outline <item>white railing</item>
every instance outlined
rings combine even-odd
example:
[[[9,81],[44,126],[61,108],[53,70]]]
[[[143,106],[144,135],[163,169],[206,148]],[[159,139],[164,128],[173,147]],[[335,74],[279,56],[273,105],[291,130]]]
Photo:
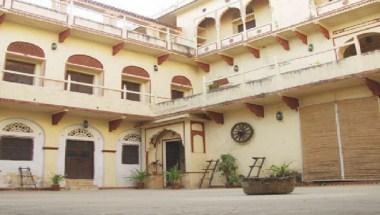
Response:
[[[0,6],[4,6],[5,0],[0,0]]]
[[[167,48],[167,44],[166,40],[165,40],[155,37],[143,33],[132,31],[128,31],[127,34],[127,39],[136,41],[150,44],[158,47]]]
[[[245,72],[237,73],[230,75],[222,76],[209,80],[204,80],[204,89],[209,89],[210,85],[211,85],[218,81],[223,79],[227,79],[229,83],[223,87],[235,85],[256,80],[259,80],[279,74],[286,73],[290,71],[295,71],[300,70],[306,68],[318,66],[328,63],[333,62],[337,62],[337,53],[339,49],[347,47],[354,44],[354,42],[351,43],[348,43],[341,46],[336,47],[307,55],[300,57],[284,60],[278,60],[274,58],[273,62],[253,69]]]
[[[210,52],[214,51],[218,49],[217,44],[217,42],[212,42],[214,43],[210,43],[202,46],[197,49],[197,54],[199,55],[203,55]]]
[[[328,2],[319,6],[317,6],[317,14],[319,15],[323,15],[327,13],[339,10],[344,8],[347,6],[357,3],[364,1],[362,2],[364,2],[367,0],[333,0],[335,1]]]
[[[73,24],[78,27],[81,28],[98,31],[112,36],[118,37],[122,37],[123,31],[123,29],[112,25],[99,22],[81,17],[75,15]]]
[[[91,88],[92,94],[86,94],[91,96],[104,97],[107,93],[112,93],[121,99],[130,102],[153,103],[157,103],[170,100],[170,98],[163,97],[159,96],[155,96],[151,94],[127,90],[128,89],[120,89],[110,88],[99,85],[84,83],[71,80],[70,76],[69,74],[67,80],[61,80],[50,78],[43,76],[34,74],[30,74],[7,70],[2,70],[4,71],[0,71],[0,81],[10,82],[5,80],[4,79],[4,74],[10,74],[23,77],[28,77],[33,78],[33,86],[38,87],[59,89],[63,91],[77,94],[82,92],[76,92],[72,90],[73,85],[82,86]],[[139,95],[141,101],[134,101],[126,99],[128,94],[132,94]],[[18,83],[17,81],[13,82],[14,83]]]
[[[272,32],[272,24],[268,24],[260,26],[250,29],[247,30],[247,36],[250,40],[250,38],[258,37],[265,34]]]
[[[237,33],[222,40],[221,43],[222,48],[223,48],[242,42],[244,40],[243,35],[243,33]]]
[[[40,5],[33,3],[25,1],[19,0],[12,0],[11,3],[11,10],[22,12],[35,17],[40,18],[46,19],[52,21],[63,23],[67,23],[68,21],[68,13],[66,12],[67,8],[67,4],[63,2],[53,1],[55,0],[49,0],[48,4]]]

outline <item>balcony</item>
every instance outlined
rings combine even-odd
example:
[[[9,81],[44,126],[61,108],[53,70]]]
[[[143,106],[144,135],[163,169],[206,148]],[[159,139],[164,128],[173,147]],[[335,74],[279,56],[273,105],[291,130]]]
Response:
[[[69,4],[62,1],[50,0],[39,1],[27,0],[0,0],[0,7],[8,13],[8,19],[22,24],[26,23],[54,31],[61,32],[70,27],[72,35],[113,45],[122,42],[129,43],[133,46],[126,46],[126,49],[133,47],[133,51],[139,50],[142,51],[149,50],[153,53],[159,53],[163,54],[169,51],[179,54],[179,57],[187,57],[195,55],[195,44],[191,41],[180,37],[181,32],[176,29],[136,18],[127,18],[128,15],[116,13],[123,13],[117,11],[112,15],[92,7],[91,3],[74,0],[73,4]],[[139,32],[139,29],[144,29],[144,32]]]
[[[149,94],[131,91],[124,89],[116,89],[100,86],[67,80],[58,80],[36,75],[3,70],[0,74],[0,98],[6,100],[37,104],[41,106],[50,106],[72,109],[76,109],[90,111],[97,111],[106,112],[123,115],[132,115],[144,117],[149,117],[153,115],[150,109],[150,104],[156,101],[163,101],[165,98],[154,97]],[[10,74],[25,77],[27,77],[32,80],[33,85],[4,81],[2,77],[5,74]],[[79,87],[77,86],[84,86],[92,92],[90,94],[86,93],[75,92],[71,90],[71,86]],[[141,101],[133,101],[124,99],[128,93],[138,95]]]
[[[25,15],[31,16],[38,19],[41,19],[62,24],[66,24],[68,21],[68,13],[66,12],[67,4],[60,2],[51,1],[51,4],[42,6],[24,1],[20,0],[11,0],[11,3],[10,10],[16,13],[19,13]],[[1,4],[0,5],[2,6],[5,4]],[[6,1],[4,0],[3,0],[3,3]]]
[[[365,2],[362,0],[337,0],[333,1],[321,4],[322,5],[317,5],[317,15],[319,16],[334,12],[340,10],[347,8],[355,4],[362,2]]]
[[[247,38],[250,39],[259,37],[264,35],[269,34],[272,32],[272,24],[268,24],[260,26],[247,30]]]
[[[123,29],[110,24],[100,23],[102,22],[97,22],[92,20],[77,16],[74,16],[73,26],[81,29],[85,29],[89,31],[95,31],[96,33],[100,33],[115,37],[122,38],[123,36]]]
[[[235,44],[240,43],[244,40],[243,35],[242,33],[238,33],[238,34],[233,35],[226,38],[221,41],[221,47],[224,48],[228,47]]]
[[[339,79],[343,77],[351,77],[355,75],[359,75],[363,72],[374,71],[378,71],[380,67],[380,62],[378,61],[380,54],[379,50],[351,57],[338,61],[336,59],[336,51],[342,47],[338,47],[311,55],[278,62],[253,69],[253,70],[238,74],[219,78],[218,80],[225,78],[229,79],[229,84],[220,87],[214,90],[208,87],[217,80],[206,81],[204,89],[208,89],[202,94],[195,95],[191,97],[160,103],[154,107],[154,113],[163,115],[177,113],[183,111],[201,109],[205,107],[210,107],[234,101],[274,94],[277,92],[298,87]]]

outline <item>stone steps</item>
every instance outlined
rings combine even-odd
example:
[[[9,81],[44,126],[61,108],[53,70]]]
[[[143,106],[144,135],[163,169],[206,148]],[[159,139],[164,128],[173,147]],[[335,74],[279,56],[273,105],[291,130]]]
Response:
[[[81,179],[66,179],[65,182],[65,188],[69,190],[98,190],[98,187],[95,185],[93,180]]]

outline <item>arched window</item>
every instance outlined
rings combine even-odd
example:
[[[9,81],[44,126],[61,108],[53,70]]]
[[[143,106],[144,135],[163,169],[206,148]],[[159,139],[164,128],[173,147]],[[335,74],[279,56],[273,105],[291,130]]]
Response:
[[[92,57],[85,55],[74,55],[69,57],[66,64],[66,73],[65,78],[69,83],[65,85],[65,89],[69,91],[82,93],[89,94],[95,94],[96,91],[100,92],[101,90],[93,87],[93,85],[103,85],[103,67],[102,63],[98,60]],[[77,82],[75,83],[70,83],[71,82]]]
[[[378,50],[380,50],[380,33],[366,33],[364,34],[358,35],[357,38],[359,41],[360,47],[356,47],[355,44],[351,44],[347,46],[340,49],[339,52],[339,57],[340,59],[355,56],[357,55],[358,51],[357,49],[360,48],[361,53],[366,53]],[[353,43],[354,39],[354,38],[350,39],[345,43]]]
[[[148,72],[144,69],[140,67],[134,66],[128,66],[123,69],[122,76],[122,99],[125,99],[133,101],[140,101],[142,100],[142,96],[141,96],[143,93],[148,91],[147,83],[149,82],[150,78],[150,76]]]
[[[202,46],[209,43],[217,41],[216,40],[216,22],[214,18],[208,17],[201,21],[197,27],[197,41],[198,47]]]
[[[44,61],[45,55],[44,51],[36,45],[26,42],[17,41],[10,44],[7,49],[5,65],[5,71],[3,76],[3,80],[5,81],[29,85],[40,85],[34,75],[40,75],[43,73],[42,69],[42,65]]]
[[[186,96],[188,96],[192,94],[192,86],[191,82],[187,77],[183,76],[174,76],[171,83],[171,98],[173,99],[177,99],[182,98]]]
[[[236,8],[228,8],[221,16],[220,20],[221,36],[222,39],[228,38],[230,36],[243,31],[244,30],[242,21],[241,16],[240,9]]]

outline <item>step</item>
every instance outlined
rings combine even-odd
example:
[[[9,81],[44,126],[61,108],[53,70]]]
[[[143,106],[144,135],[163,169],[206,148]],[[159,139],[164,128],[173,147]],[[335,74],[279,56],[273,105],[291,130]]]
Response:
[[[81,179],[66,179],[65,181],[66,185],[65,188],[69,190],[98,190],[98,187],[95,185],[93,180]]]

